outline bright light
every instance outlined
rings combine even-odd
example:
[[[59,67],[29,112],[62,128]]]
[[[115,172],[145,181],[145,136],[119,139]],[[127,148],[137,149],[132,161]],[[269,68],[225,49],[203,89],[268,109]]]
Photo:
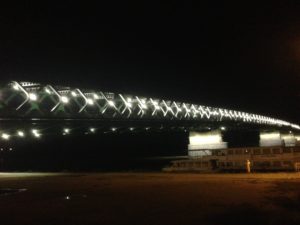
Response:
[[[7,140],[11,137],[10,136],[9,134],[4,133],[0,136],[4,139]]]
[[[93,96],[95,100],[99,99],[99,96],[97,94],[93,94]]]
[[[111,100],[109,100],[108,103],[110,106],[114,106],[115,105],[113,101]]]
[[[77,95],[75,91],[72,91],[71,94],[73,97],[77,97]]]
[[[261,133],[260,136],[261,141],[262,139],[266,140],[271,139],[281,139],[281,136],[279,132],[276,132],[272,133]]]
[[[64,131],[64,133],[69,134],[70,133],[70,129],[69,128],[65,128]]]
[[[111,128],[112,131],[116,131],[118,129],[116,128]]]
[[[24,137],[25,135],[23,131],[18,131],[17,134],[19,137]]]
[[[216,132],[210,132],[208,133],[191,133],[189,139],[191,145],[211,144],[222,143],[222,137],[220,133]]]
[[[33,135],[37,138],[39,138],[41,135],[38,130],[34,129],[32,131]]]
[[[46,93],[51,94],[51,91],[47,88],[45,88]]]
[[[95,128],[90,128],[90,130],[89,128],[90,132],[94,133],[96,130]]]
[[[67,104],[69,102],[69,98],[65,96],[62,96],[61,98],[61,102]]]
[[[225,129],[226,131],[226,127],[221,126],[223,127],[219,128],[224,131]]]
[[[89,105],[93,105],[94,103],[95,102],[91,99],[89,98],[88,97],[87,102]]]
[[[129,130],[132,131],[135,129],[132,127],[130,127]]]
[[[131,102],[132,100],[132,99],[128,97],[127,100],[127,102]]]
[[[13,89],[18,90],[19,90],[19,88],[18,84],[14,84],[13,87]]]
[[[130,102],[126,102],[126,106],[130,108],[132,107],[132,103]]]
[[[37,95],[33,93],[29,93],[29,95],[28,95],[30,100],[32,101],[36,101],[37,99]]]

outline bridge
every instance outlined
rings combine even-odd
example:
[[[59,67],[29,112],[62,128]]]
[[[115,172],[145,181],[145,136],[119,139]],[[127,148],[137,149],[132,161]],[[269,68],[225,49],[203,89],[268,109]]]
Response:
[[[261,139],[272,132],[276,140],[283,139],[276,134],[280,132],[287,133],[295,139],[299,136],[293,135],[300,129],[299,125],[275,118],[241,111],[207,106],[191,103],[147,97],[135,96],[128,94],[119,94],[108,92],[55,85],[43,84],[31,82],[12,81],[0,87],[0,117],[1,121],[0,134],[2,141],[7,141],[17,138],[23,138],[27,137],[38,138],[50,135],[92,134],[101,131],[108,132],[149,130],[162,129],[181,129],[191,132],[189,150],[201,149],[201,143],[203,149],[226,147],[222,141],[221,133],[228,129],[253,127],[262,130]]]

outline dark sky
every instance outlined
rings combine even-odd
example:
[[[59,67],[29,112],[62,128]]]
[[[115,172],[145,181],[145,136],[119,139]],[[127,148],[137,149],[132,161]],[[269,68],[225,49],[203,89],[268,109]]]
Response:
[[[300,75],[300,6],[284,0],[279,4],[222,4],[216,1],[212,4],[190,4],[183,2],[176,4],[158,4],[151,1],[141,4],[121,4],[113,1],[110,5],[90,5],[83,0],[81,4],[74,1],[61,1],[57,3],[26,3],[2,6],[0,11],[0,81],[12,79],[36,81],[74,86],[97,88],[116,92],[161,97],[169,99],[190,101],[196,103],[225,107],[257,113],[261,113],[299,123]]]

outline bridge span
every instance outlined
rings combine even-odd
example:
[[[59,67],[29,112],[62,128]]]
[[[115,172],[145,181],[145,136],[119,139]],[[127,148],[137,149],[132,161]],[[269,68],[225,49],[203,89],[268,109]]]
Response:
[[[144,97],[127,94],[119,94],[97,90],[82,89],[73,87],[17,81],[12,81],[0,87],[0,138],[7,141],[16,138],[22,138],[26,137],[39,138],[43,136],[52,135],[92,134],[98,131],[105,132],[142,131],[167,129],[174,130],[182,129],[188,132],[206,132],[204,136],[200,133],[190,133],[190,150],[200,149],[199,141],[204,144],[203,148],[207,149],[227,146],[222,142],[221,133],[228,129],[258,129],[263,132],[282,132],[293,134],[300,130],[300,126],[290,122],[268,116],[228,109],[207,106],[191,103],[148,97]],[[282,139],[276,133],[276,137],[277,142]],[[212,134],[207,138],[207,132]]]

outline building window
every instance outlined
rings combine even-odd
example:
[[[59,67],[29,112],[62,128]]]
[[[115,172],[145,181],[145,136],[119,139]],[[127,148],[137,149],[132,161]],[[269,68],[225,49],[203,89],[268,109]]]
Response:
[[[235,149],[235,154],[239,155],[243,154],[243,150],[241,149],[237,149],[236,151]]]
[[[274,161],[273,164],[274,167],[281,167],[281,162],[279,161]]]
[[[280,154],[280,148],[273,148],[272,150],[273,154]]]
[[[283,153],[291,153],[291,149],[289,148],[283,148]]]
[[[267,149],[264,148],[263,150],[263,154],[271,154],[271,149],[267,148]]]
[[[260,154],[261,154],[261,149],[253,149],[253,154],[257,155]]]
[[[228,150],[227,154],[228,152],[228,155],[233,155],[234,151],[233,153],[233,150]]]

